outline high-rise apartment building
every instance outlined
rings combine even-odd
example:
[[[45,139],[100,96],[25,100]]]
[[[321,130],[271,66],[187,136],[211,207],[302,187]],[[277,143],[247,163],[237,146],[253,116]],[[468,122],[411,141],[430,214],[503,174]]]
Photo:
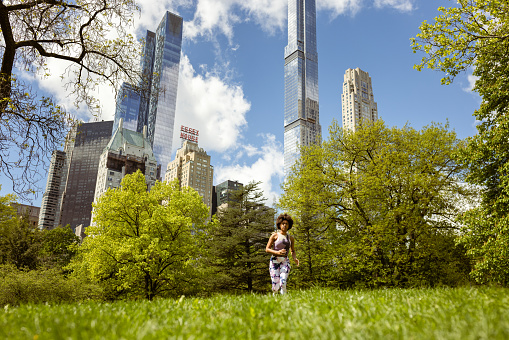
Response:
[[[52,154],[45,191],[42,197],[41,206],[39,215],[38,228],[41,229],[53,229],[59,225],[60,219],[60,211],[62,195],[61,182],[65,183],[65,177],[67,173],[66,168],[66,153],[55,149]]]
[[[288,7],[288,44],[285,49],[285,100],[284,123],[284,174],[288,173],[295,162],[300,156],[300,146],[305,146],[320,142],[321,128],[319,121],[318,74],[318,64],[316,30],[316,7],[315,0],[289,0]]]
[[[171,181],[177,178],[181,187],[191,187],[197,191],[202,197],[204,202],[209,209],[209,215],[211,212],[212,204],[213,167],[210,163],[211,157],[205,152],[203,148],[199,148],[198,144],[187,140],[185,140],[182,147],[177,150],[175,159],[168,164],[165,177],[165,181]]]
[[[355,132],[356,129],[362,121],[370,121],[374,122],[378,120],[378,115],[377,104],[374,100],[372,82],[369,73],[358,68],[354,69],[347,69],[344,76],[342,99],[342,114],[343,128],[348,129]]]
[[[144,125],[148,127],[147,135],[158,163],[164,169],[171,160],[172,145],[174,129],[180,60],[183,26],[183,18],[167,11],[155,32],[147,31],[141,62],[141,67],[143,76],[139,86],[139,92],[135,94],[131,91],[129,95],[120,96],[120,104],[117,104],[117,111],[115,115],[115,128],[118,127],[118,121],[123,118],[125,127],[142,133]],[[136,104],[139,104],[136,113],[136,129],[132,128],[130,121],[134,123],[135,119],[129,117],[129,113],[134,111]],[[121,93],[126,87],[130,92],[134,87],[127,84],[122,86]]]

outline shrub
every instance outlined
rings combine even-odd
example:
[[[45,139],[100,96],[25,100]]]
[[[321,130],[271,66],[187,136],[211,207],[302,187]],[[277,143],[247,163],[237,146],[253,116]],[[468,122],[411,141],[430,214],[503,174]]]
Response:
[[[102,290],[96,285],[83,282],[75,278],[66,278],[63,274],[61,270],[55,268],[42,270],[18,270],[14,265],[2,265],[0,268],[0,275],[3,279],[0,282],[0,306],[11,305],[18,305],[32,303],[54,303],[77,302],[93,299],[98,300],[102,299],[103,295]]]

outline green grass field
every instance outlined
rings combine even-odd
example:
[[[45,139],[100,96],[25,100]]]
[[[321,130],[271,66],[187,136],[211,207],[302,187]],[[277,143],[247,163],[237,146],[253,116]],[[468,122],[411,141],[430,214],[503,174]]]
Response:
[[[287,296],[255,295],[220,295],[210,298],[182,298],[178,300],[102,303],[89,303],[69,305],[33,305],[14,308],[7,306],[0,312],[0,339],[244,339],[473,339],[509,339],[509,290],[492,288],[463,289],[386,290],[366,291],[343,291],[320,289],[301,291],[291,291]]]

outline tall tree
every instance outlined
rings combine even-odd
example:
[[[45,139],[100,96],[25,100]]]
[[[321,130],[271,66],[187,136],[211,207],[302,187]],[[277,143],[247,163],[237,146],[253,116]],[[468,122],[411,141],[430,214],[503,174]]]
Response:
[[[321,144],[304,148],[301,159],[287,178],[280,204],[286,209],[298,215],[305,211],[311,217],[308,228],[315,228],[312,241],[320,246],[304,250],[317,253],[322,277],[329,284],[348,286],[358,285],[371,287],[432,285],[440,283],[451,284],[469,270],[468,261],[454,245],[455,233],[458,227],[454,221],[463,204],[460,199],[469,195],[468,191],[461,183],[464,168],[454,160],[453,155],[462,145],[454,133],[439,125],[433,125],[417,131],[407,126],[401,129],[386,127],[382,120],[375,123],[365,123],[355,133],[341,129],[335,121],[329,129],[329,138]],[[309,254],[300,254],[303,261]],[[296,237],[298,243],[307,242]]]
[[[509,2],[501,0],[457,0],[457,6],[439,9],[442,14],[435,18],[435,23],[422,22],[421,31],[413,41],[413,50],[426,53],[421,63],[415,67],[420,70],[425,67],[442,71],[447,75],[441,81],[446,84],[450,83],[457,74],[471,67],[477,79],[473,91],[478,92],[482,99],[481,107],[473,114],[479,122],[477,126],[478,134],[468,140],[468,146],[461,155],[461,159],[470,168],[466,181],[478,187],[482,194],[482,199],[479,206],[463,215],[462,221],[465,225],[462,242],[476,261],[472,276],[480,282],[496,282],[509,285],[509,251],[507,245],[509,241],[509,221],[507,217],[509,213],[509,107],[509,19]]]
[[[274,210],[264,205],[265,199],[262,192],[259,188],[259,182],[252,182],[232,192],[227,207],[218,208],[215,222],[208,225],[206,236],[206,247],[208,251],[205,264],[213,273],[210,284],[216,289],[231,291],[256,291],[265,290],[270,282],[268,267],[269,263],[265,249],[271,232],[274,232]]]
[[[146,298],[150,300],[157,296],[169,296],[182,294],[188,292],[195,282],[195,261],[199,255],[198,246],[192,235],[200,232],[210,212],[196,191],[187,187],[180,190],[177,182],[167,183],[157,182],[148,193],[144,175],[138,170],[135,174],[125,176],[119,188],[109,190],[94,203],[94,225],[86,228],[87,236],[79,247],[76,257],[71,261],[70,268],[74,270],[76,275],[83,275],[103,285],[107,291],[125,296]]]
[[[93,110],[99,110],[98,103],[93,94],[99,83],[108,82],[116,87],[124,78],[137,84],[138,71],[139,45],[128,30],[133,24],[133,13],[138,9],[134,0],[27,0],[0,1],[0,54],[1,58],[0,77],[0,172],[12,180],[14,189],[22,198],[34,192],[35,183],[40,179],[39,169],[44,168],[50,152],[59,147],[69,127],[75,120],[50,98],[37,96],[29,84],[21,80],[20,74],[25,73],[48,75],[50,71],[47,66],[48,60],[56,59],[67,65],[64,74],[69,80],[65,85],[76,98],[75,106],[87,105]]]

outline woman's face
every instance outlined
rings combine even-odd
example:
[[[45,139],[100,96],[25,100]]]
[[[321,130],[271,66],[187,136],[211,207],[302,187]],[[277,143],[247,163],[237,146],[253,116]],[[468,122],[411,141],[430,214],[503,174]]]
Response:
[[[280,228],[281,232],[286,233],[288,231],[288,227],[289,227],[288,221],[284,220],[280,223]]]

